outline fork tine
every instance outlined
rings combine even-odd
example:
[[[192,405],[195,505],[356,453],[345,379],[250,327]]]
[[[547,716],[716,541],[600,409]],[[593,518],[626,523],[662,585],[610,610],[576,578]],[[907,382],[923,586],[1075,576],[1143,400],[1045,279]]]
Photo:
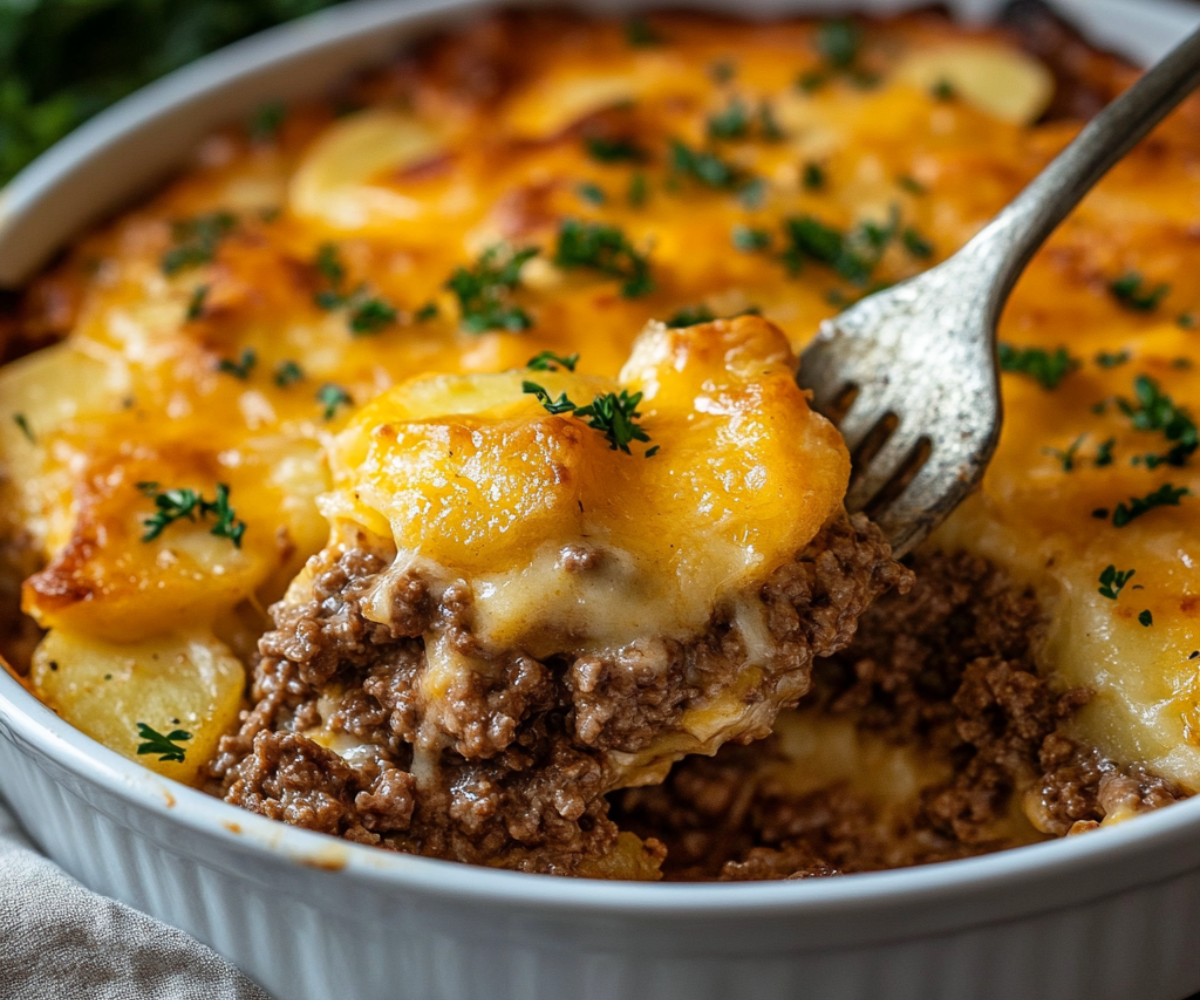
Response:
[[[852,512],[864,510],[871,515],[873,507],[886,504],[889,499],[899,499],[888,496],[894,489],[897,493],[907,486],[904,480],[906,476],[912,478],[927,461],[932,447],[929,437],[910,425],[897,431],[877,454],[865,462],[848,490],[845,503],[847,510]]]

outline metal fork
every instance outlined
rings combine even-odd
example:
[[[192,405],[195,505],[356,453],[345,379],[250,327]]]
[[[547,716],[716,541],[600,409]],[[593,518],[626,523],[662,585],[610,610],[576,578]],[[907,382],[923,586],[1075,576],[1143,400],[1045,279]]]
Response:
[[[850,511],[866,510],[880,525],[897,555],[904,555],[926,537],[978,484],[997,446],[1002,417],[995,343],[996,322],[1013,286],[1035,251],[1102,176],[1200,83],[1200,34],[1196,31],[1095,117],[1066,149],[957,254],[915,278],[868,297],[824,324],[802,355],[798,383],[813,392],[813,405],[839,425],[855,462],[846,504]]]

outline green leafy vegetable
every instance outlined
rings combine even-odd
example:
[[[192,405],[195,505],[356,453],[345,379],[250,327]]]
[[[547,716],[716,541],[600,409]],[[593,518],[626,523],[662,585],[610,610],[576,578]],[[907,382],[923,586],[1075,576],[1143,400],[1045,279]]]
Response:
[[[922,184],[910,175],[901,175],[897,180],[897,184],[904,190],[909,193],[917,196],[921,196],[928,193],[928,189]]]
[[[649,159],[646,151],[632,140],[620,138],[611,138],[599,136],[586,136],[584,140],[585,147],[590,156],[598,162],[609,163],[625,162],[634,163],[641,163]]]
[[[14,413],[13,418],[14,422],[28,442],[32,444],[36,444],[36,439],[25,413]]]
[[[236,217],[229,212],[217,211],[190,218],[176,221],[172,227],[174,245],[165,252],[161,260],[161,266],[164,273],[170,276],[185,270],[211,263],[221,241],[231,233],[236,225]]]
[[[692,148],[678,139],[672,139],[670,143],[670,166],[675,175],[687,177],[705,186],[720,190],[737,191],[746,186],[751,180],[743,171],[711,152]]]
[[[1123,527],[1154,508],[1164,506],[1179,506],[1181,498],[1191,494],[1187,487],[1175,487],[1169,482],[1143,497],[1132,497],[1128,503],[1120,502],[1113,511],[1112,522],[1115,527]]]
[[[346,270],[342,262],[336,244],[326,243],[320,246],[314,261],[314,267],[327,286],[316,293],[315,300],[319,307],[328,311],[345,308],[347,312],[347,325],[353,336],[375,335],[398,320],[397,310],[383,299],[369,293],[365,284],[361,284],[351,292],[346,291]]]
[[[1134,575],[1136,571],[1133,569],[1118,571],[1115,566],[1110,564],[1102,572],[1099,578],[1100,586],[1098,590],[1100,595],[1111,600],[1116,600],[1122,589]]]
[[[1061,347],[1051,354],[1042,348],[1019,348],[1001,342],[998,346],[998,357],[1001,370],[1010,373],[1022,374],[1032,378],[1049,391],[1056,389],[1065,376],[1078,368],[1080,363],[1077,359],[1071,357],[1066,349]]]
[[[826,171],[818,162],[810,161],[804,165],[802,175],[802,185],[806,190],[815,191],[823,189],[827,183]]]
[[[602,188],[595,184],[590,182],[586,182],[579,184],[576,188],[576,192],[582,200],[590,204],[598,206],[605,204],[607,200],[607,196]]]
[[[770,247],[772,240],[770,233],[765,230],[738,225],[733,227],[731,236],[734,247],[745,252],[751,252],[763,250]]]
[[[334,383],[326,383],[317,391],[316,398],[324,407],[323,416],[324,421],[332,420],[341,405],[351,405],[353,401],[348,392],[342,387]]]
[[[627,199],[631,207],[640,208],[645,204],[648,196],[648,183],[645,174],[638,172],[631,177],[627,193]]]
[[[906,227],[901,236],[904,247],[915,257],[922,259],[927,259],[933,255],[934,249],[932,243],[925,238],[915,229],[911,227]]]
[[[931,96],[936,100],[946,102],[956,99],[957,95],[957,91],[952,82],[947,79],[943,78],[935,82],[930,89]]]
[[[263,105],[253,114],[248,125],[248,133],[252,141],[262,144],[275,140],[287,116],[287,107],[283,102],[275,101]]]
[[[185,320],[192,323],[202,318],[204,314],[206,301],[210,288],[208,284],[201,284],[195,288],[190,298],[185,314]]]
[[[1150,627],[1153,623],[1153,617],[1151,611],[1147,610],[1144,610],[1139,614],[1138,619],[1139,623],[1144,627]]]
[[[632,17],[625,23],[625,37],[627,42],[631,47],[638,48],[654,47],[663,44],[666,39],[643,17]]]
[[[1169,464],[1175,466],[1183,466],[1200,445],[1200,430],[1186,409],[1179,406],[1161,388],[1157,381],[1147,375],[1138,375],[1134,382],[1135,401],[1120,397],[1116,400],[1117,407],[1130,419],[1134,429],[1147,432],[1161,432],[1172,447],[1153,464]]]
[[[415,313],[413,317],[416,322],[421,323],[427,322],[437,318],[439,314],[439,308],[436,302],[430,301],[419,308]]]
[[[1063,472],[1070,472],[1074,470],[1078,450],[1087,435],[1082,433],[1066,450],[1051,448],[1043,448],[1043,454],[1051,455],[1059,460]]]
[[[895,235],[898,224],[898,213],[894,210],[888,223],[863,222],[845,234],[810,215],[785,219],[784,224],[788,244],[780,257],[791,273],[799,273],[806,259],[830,266],[838,275],[855,284],[862,286],[868,283],[884,252]]]
[[[231,375],[241,380],[247,380],[257,361],[256,352],[251,348],[245,348],[242,353],[240,358],[237,362],[224,358],[220,359],[217,366],[217,370],[223,373]]]
[[[165,735],[156,731],[145,723],[137,722],[137,735],[143,742],[139,744],[136,751],[138,755],[157,754],[160,762],[184,762],[186,749],[175,744],[192,739],[192,734],[180,729],[176,729]]]
[[[1107,369],[1119,366],[1126,363],[1130,360],[1131,354],[1127,349],[1122,351],[1113,353],[1107,352],[1099,352],[1096,356],[1095,361],[1099,367]]]
[[[709,117],[707,121],[707,134],[709,139],[715,141],[727,141],[743,138],[749,133],[751,120],[749,110],[742,99],[734,96],[725,109]]]
[[[490,331],[520,332],[532,326],[532,320],[528,313],[511,301],[512,293],[518,288],[522,266],[540,252],[536,247],[513,251],[501,244],[486,249],[472,268],[459,267],[445,285],[458,297],[462,326],[469,333],[480,334]]]
[[[1149,290],[1145,289],[1143,276],[1137,272],[1129,272],[1109,283],[1109,290],[1120,304],[1130,310],[1140,312],[1154,311],[1170,290],[1170,285],[1160,284]]]
[[[565,356],[559,355],[549,350],[544,350],[529,360],[526,365],[528,369],[536,371],[555,371],[563,369],[574,372],[580,356],[578,353]]]
[[[648,258],[637,251],[620,228],[611,225],[567,219],[560,225],[554,262],[557,266],[567,269],[581,268],[594,270],[622,281],[621,294],[627,298],[635,298],[652,292],[655,287]]]
[[[678,311],[665,322],[667,326],[673,328],[687,327],[713,321],[717,316],[707,307],[703,305],[685,307]]]
[[[353,297],[350,302],[349,327],[353,335],[368,335],[376,333],[395,323],[398,317],[397,310],[384,300],[376,297]]]
[[[636,410],[642,398],[642,393],[628,394],[627,389],[618,393],[608,393],[596,396],[589,405],[579,407],[563,392],[555,400],[545,388],[531,381],[526,381],[521,384],[524,393],[535,395],[547,411],[553,414],[571,413],[575,416],[585,420],[590,427],[604,434],[610,443],[610,448],[630,454],[629,444],[634,441],[647,442],[651,439],[635,421],[641,414]]]
[[[860,52],[862,40],[862,32],[860,27],[852,21],[845,19],[825,21],[818,27],[816,35],[816,47],[827,64],[832,68],[839,70],[848,70],[856,61]]]
[[[530,381],[522,381],[522,393],[535,395],[547,411],[553,415],[577,411],[577,405],[569,399],[565,392],[561,393],[556,401],[542,386]]]
[[[276,367],[273,374],[273,380],[276,386],[285,388],[303,379],[305,374],[299,364],[291,360],[284,360]]]
[[[1098,446],[1097,453],[1093,461],[1096,467],[1105,467],[1111,465],[1113,461],[1112,451],[1115,444],[1115,438],[1109,438]]]
[[[246,529],[245,523],[237,519],[234,511],[229,504],[229,487],[223,483],[217,483],[214,500],[208,501],[197,491],[186,488],[160,491],[158,482],[141,482],[136,485],[142,493],[154,500],[156,510],[154,514],[143,520],[144,533],[141,540],[146,543],[158,538],[168,526],[181,519],[186,519],[194,523],[212,516],[216,521],[209,533],[215,536],[230,539],[238,549]]]

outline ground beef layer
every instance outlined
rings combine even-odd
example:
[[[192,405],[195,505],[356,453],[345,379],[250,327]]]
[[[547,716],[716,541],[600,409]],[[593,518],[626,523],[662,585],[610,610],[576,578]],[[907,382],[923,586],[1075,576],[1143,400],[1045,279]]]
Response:
[[[227,801],[286,822],[361,842],[438,857],[561,874],[583,874],[616,848],[618,828],[608,816],[616,756],[644,753],[666,734],[679,733],[688,707],[710,703],[736,682],[748,658],[732,612],[716,611],[705,633],[687,641],[655,638],[603,654],[565,655],[538,661],[517,650],[488,650],[471,632],[471,591],[464,583],[436,591],[413,572],[394,587],[391,625],[367,620],[361,605],[390,564],[391,554],[352,548],[324,553],[306,599],[283,602],[271,609],[276,628],[261,639],[248,711],[238,734],[224,739],[210,774]],[[893,561],[880,531],[863,516],[833,518],[804,552],[772,574],[757,592],[771,643],[759,684],[745,698],[748,707],[768,707],[746,739],[766,736],[776,710],[807,693],[814,658],[835,653],[850,642],[863,611],[886,589],[909,586],[911,574]],[[436,634],[483,666],[437,698],[427,697],[425,638]],[[647,850],[659,861],[662,849],[652,840]]]
[[[916,585],[906,594],[890,593],[868,609],[850,646],[816,665],[814,689],[803,711],[851,718],[856,726],[902,746],[917,746],[952,765],[950,778],[925,787],[907,807],[885,814],[869,796],[841,784],[794,796],[773,776],[772,764],[783,763],[779,740],[722,750],[714,759],[688,758],[659,786],[626,790],[615,797],[612,816],[622,827],[661,841],[667,847],[666,878],[740,880],[809,877],[907,866],[991,852],[1046,835],[1059,836],[1093,828],[1107,816],[1124,816],[1164,806],[1182,797],[1181,789],[1137,766],[1122,767],[1068,737],[1070,715],[1090,698],[1086,690],[1055,692],[1038,673],[1032,652],[1043,623],[1034,595],[1011,585],[1002,571],[973,556],[932,553],[915,558]],[[1037,828],[1015,839],[1012,818],[1021,807]]]

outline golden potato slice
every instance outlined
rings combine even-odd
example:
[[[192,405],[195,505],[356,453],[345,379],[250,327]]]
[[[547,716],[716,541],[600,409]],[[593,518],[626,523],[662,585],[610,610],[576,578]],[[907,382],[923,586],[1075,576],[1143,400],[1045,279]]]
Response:
[[[964,42],[951,45],[917,50],[907,55],[896,68],[896,79],[927,91],[945,81],[964,100],[981,110],[1003,120],[1018,124],[1030,124],[1044,112],[1054,93],[1053,75],[1040,61],[1016,48],[985,42]]]
[[[391,229],[397,221],[413,219],[427,211],[420,202],[381,182],[381,177],[434,157],[442,149],[442,139],[434,129],[411,114],[384,108],[374,108],[352,115],[323,134],[308,151],[292,179],[289,192],[290,211],[303,219],[322,223],[336,230],[360,232]]]
[[[187,783],[195,783],[201,765],[213,756],[218,740],[236,724],[245,684],[244,668],[222,643],[206,632],[194,632],[126,644],[109,643],[55,629],[46,635],[35,653],[31,678],[40,697],[59,715],[97,741],[163,775]],[[138,754],[138,746],[147,741],[138,735],[140,723],[165,736],[179,729],[190,736],[175,742],[185,758],[182,762],[158,759],[162,754]]]

